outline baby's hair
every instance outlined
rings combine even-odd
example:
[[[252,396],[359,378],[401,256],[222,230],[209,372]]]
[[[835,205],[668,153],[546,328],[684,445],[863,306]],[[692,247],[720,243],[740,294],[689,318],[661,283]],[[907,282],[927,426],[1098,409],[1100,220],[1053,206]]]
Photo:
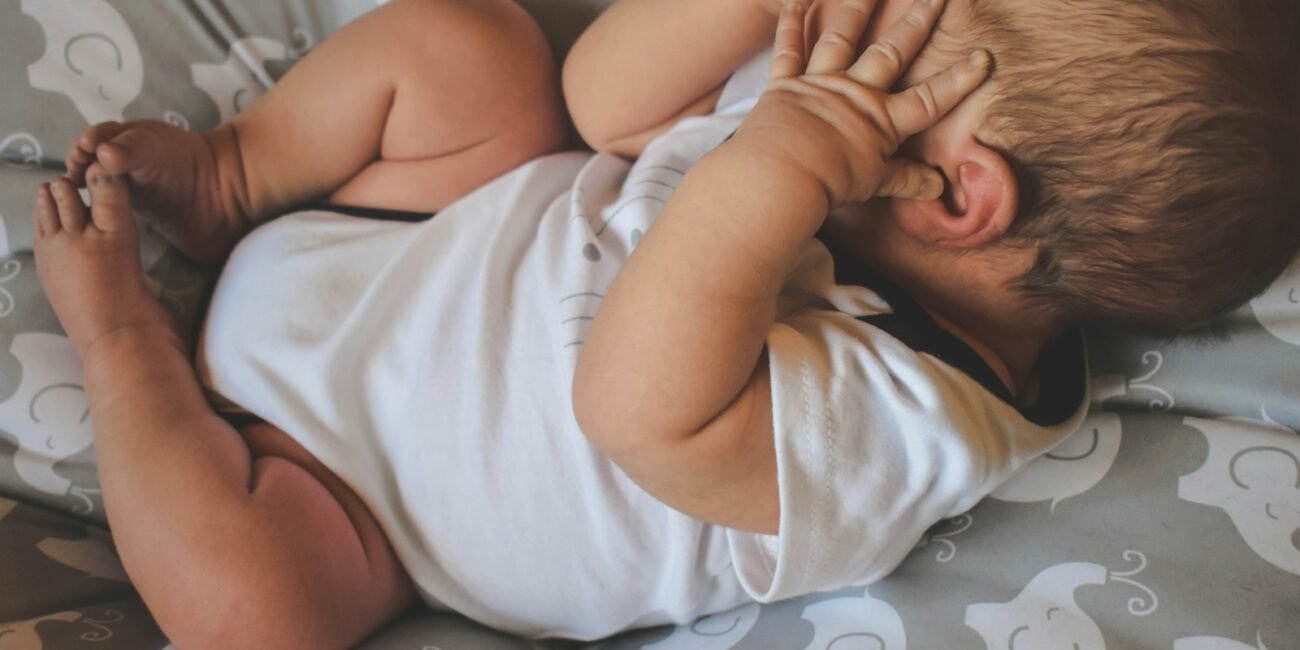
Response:
[[[996,59],[985,131],[1010,162],[1021,188],[1021,213],[1001,243],[1036,248],[1036,262],[1016,283],[1031,307],[1044,308],[1070,322],[1130,326],[1169,334],[1193,327],[1258,295],[1295,258],[1300,246],[1300,3],[1296,0],[964,0],[952,4],[935,40],[937,52],[953,52],[988,47]]]

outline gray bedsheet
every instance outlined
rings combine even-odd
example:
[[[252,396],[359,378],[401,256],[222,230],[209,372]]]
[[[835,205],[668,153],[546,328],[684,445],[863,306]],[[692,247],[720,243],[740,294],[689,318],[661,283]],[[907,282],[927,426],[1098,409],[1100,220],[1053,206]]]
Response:
[[[1084,426],[1067,443],[969,513],[937,525],[891,577],[872,586],[763,606],[753,605],[683,626],[631,633],[592,647],[689,649],[758,648],[1070,649],[1281,650],[1300,648],[1300,377],[1300,260],[1268,293],[1227,320],[1218,338],[1161,340],[1102,332],[1088,335],[1096,406]],[[244,0],[0,0],[0,649],[155,648],[168,645],[127,580],[106,530],[80,368],[39,287],[30,254],[31,195],[37,183],[60,172],[62,154],[86,124],[108,119],[156,118],[194,129],[206,128],[242,109],[316,43],[375,3],[365,0]],[[365,642],[364,648],[526,648],[536,644],[496,633],[461,618],[417,610]],[[212,273],[189,263],[152,237],[142,251],[155,293],[192,323]],[[563,50],[606,0],[531,1],[527,3]]]

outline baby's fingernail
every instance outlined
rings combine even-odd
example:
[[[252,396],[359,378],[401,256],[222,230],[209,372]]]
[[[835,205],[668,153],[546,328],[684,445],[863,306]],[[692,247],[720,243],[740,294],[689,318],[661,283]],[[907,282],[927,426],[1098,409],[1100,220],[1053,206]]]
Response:
[[[113,181],[112,177],[109,175],[101,172],[94,175],[93,182],[98,185],[107,185],[112,183]]]
[[[969,62],[976,68],[983,68],[988,66],[991,62],[991,57],[988,51],[983,49],[972,52],[969,58]]]
[[[923,182],[920,198],[924,200],[936,200],[942,195],[943,189],[943,183],[933,178],[930,178]]]

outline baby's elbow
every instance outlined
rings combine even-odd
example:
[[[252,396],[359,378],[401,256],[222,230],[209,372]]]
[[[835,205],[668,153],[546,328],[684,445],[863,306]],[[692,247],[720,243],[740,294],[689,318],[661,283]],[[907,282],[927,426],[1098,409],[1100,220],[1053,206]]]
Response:
[[[648,436],[635,425],[635,419],[627,416],[628,409],[624,401],[626,396],[616,389],[616,384],[591,372],[583,373],[580,365],[572,387],[572,409],[575,422],[589,442],[607,456],[620,457]]]

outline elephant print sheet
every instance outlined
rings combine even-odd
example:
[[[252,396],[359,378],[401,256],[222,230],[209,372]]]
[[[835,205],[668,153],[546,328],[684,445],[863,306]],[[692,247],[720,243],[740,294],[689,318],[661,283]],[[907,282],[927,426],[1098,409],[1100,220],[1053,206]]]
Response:
[[[363,648],[473,648],[596,647],[609,649],[718,650],[733,648],[844,650],[849,648],[1035,650],[1055,649],[1294,650],[1300,645],[1300,260],[1269,291],[1232,315],[1214,338],[1160,340],[1103,332],[1088,333],[1095,408],[1074,436],[971,511],[934,527],[891,577],[870,586],[767,605],[750,605],[686,625],[633,632],[588,645],[513,639],[456,616],[417,611],[379,631]],[[30,254],[32,193],[37,184],[61,172],[63,151],[87,124],[107,120],[158,118],[189,129],[207,128],[248,106],[317,42],[376,3],[371,0],[196,0],[192,2],[117,0],[0,0],[0,649],[159,649],[170,647],[127,580],[108,533],[94,462],[94,438],[78,362],[41,291]],[[147,235],[141,252],[153,291],[192,327],[212,276]],[[605,0],[535,0],[525,3],[551,31],[571,37]]]

